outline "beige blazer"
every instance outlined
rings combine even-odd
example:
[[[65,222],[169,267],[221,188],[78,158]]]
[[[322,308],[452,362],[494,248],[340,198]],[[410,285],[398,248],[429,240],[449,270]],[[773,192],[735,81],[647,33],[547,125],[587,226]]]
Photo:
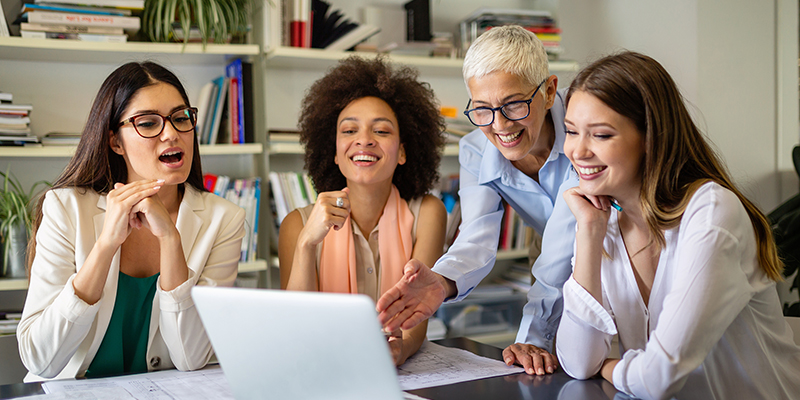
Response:
[[[29,371],[25,381],[82,377],[94,357],[107,329],[115,303],[119,268],[119,250],[113,258],[101,300],[91,306],[75,296],[72,281],[88,256],[102,229],[105,215],[106,197],[91,190],[68,188],[48,191],[43,206],[43,219],[37,233],[36,255],[32,266],[30,282],[22,317],[17,332],[21,360]],[[236,276],[244,229],[245,210],[211,193],[197,191],[187,184],[176,222],[189,269],[189,279],[169,293],[161,290],[159,281],[153,303],[147,354],[148,370],[169,369],[192,370],[204,367],[214,353],[189,293],[193,285],[232,286]]]

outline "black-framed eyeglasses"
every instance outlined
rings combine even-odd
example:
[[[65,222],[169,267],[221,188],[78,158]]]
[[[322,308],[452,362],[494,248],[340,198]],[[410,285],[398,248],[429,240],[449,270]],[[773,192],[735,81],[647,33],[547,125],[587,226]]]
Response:
[[[495,108],[487,107],[478,107],[466,110],[463,112],[468,118],[472,124],[482,127],[490,125],[494,122],[495,112],[499,110],[505,118],[511,121],[516,121],[524,119],[528,117],[530,113],[530,104],[540,88],[548,79],[544,79],[537,87],[529,99],[525,100],[512,101]],[[472,99],[469,99],[467,106],[468,107]]]
[[[196,127],[197,119],[197,108],[190,107],[177,110],[168,116],[163,116],[159,114],[155,113],[142,114],[133,116],[122,121],[117,127],[121,127],[129,123],[132,124],[137,134],[144,138],[153,138],[159,136],[163,131],[167,119],[176,131],[181,132],[188,132],[192,130]]]

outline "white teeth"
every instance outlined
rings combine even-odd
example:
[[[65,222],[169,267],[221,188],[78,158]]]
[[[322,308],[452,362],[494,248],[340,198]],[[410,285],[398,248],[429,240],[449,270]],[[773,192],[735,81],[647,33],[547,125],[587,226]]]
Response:
[[[358,162],[358,161],[369,162],[374,162],[378,160],[378,158],[374,156],[366,155],[356,155],[352,157],[352,160]]]
[[[520,136],[521,132],[522,131],[518,131],[518,132],[512,134],[506,135],[497,135],[500,140],[505,143],[510,143],[514,141]]]
[[[180,151],[176,151],[174,152],[170,152],[162,154],[162,156],[169,156],[176,155],[181,153]]]
[[[587,168],[579,167],[578,170],[580,174],[585,175],[591,175],[599,172],[605,169],[605,167],[599,167]]]

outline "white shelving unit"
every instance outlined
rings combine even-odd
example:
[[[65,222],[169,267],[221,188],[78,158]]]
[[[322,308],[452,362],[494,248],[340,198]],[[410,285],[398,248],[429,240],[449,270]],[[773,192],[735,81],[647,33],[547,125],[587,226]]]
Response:
[[[46,104],[52,95],[62,95],[70,99],[69,86],[55,84],[63,74],[61,81],[78,80],[83,83],[80,69],[101,69],[108,68],[108,72],[128,61],[154,60],[172,70],[181,78],[191,99],[206,78],[196,76],[198,71],[210,76],[222,75],[228,60],[234,57],[245,57],[254,62],[254,66],[260,66],[262,54],[258,44],[198,44],[130,42],[126,43],[100,43],[64,40],[29,39],[17,37],[0,37],[0,59],[4,64],[0,71],[0,80],[3,84],[3,90],[14,94],[16,103],[34,103],[33,120],[40,119],[54,107]],[[24,175],[23,184],[43,179],[53,179],[75,151],[75,146],[40,146],[36,147],[0,147],[0,162],[3,170],[9,169],[17,175]],[[203,158],[204,172],[215,172],[213,164],[246,166],[247,174],[267,175],[263,169],[265,149],[262,134],[256,136],[256,143],[238,144],[200,145],[199,150]],[[0,291],[27,290],[27,279],[0,279]],[[268,271],[268,262],[264,259],[239,264],[239,272]],[[88,83],[81,88],[80,96],[93,96],[105,76],[85,78]],[[88,105],[66,104],[64,114],[86,115]],[[263,104],[263,94],[260,90],[261,76],[254,76],[256,105]],[[262,113],[256,112],[256,128],[263,132]],[[14,81],[29,82],[28,86],[14,86]],[[264,200],[262,214],[269,210],[269,202]],[[41,136],[51,128],[46,128],[33,132]],[[268,250],[259,247],[259,254],[267,254]],[[64,129],[76,130],[74,120],[73,127]]]

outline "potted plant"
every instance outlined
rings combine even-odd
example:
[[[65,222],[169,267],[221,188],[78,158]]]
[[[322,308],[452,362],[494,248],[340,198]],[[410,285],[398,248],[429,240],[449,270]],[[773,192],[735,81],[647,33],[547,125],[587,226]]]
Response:
[[[244,35],[248,29],[248,6],[259,0],[146,0],[142,17],[142,29],[144,33],[152,42],[165,42],[182,41],[187,44],[192,38],[194,31],[204,45],[209,42],[222,43],[230,42],[234,37]]]
[[[2,250],[4,255],[3,260],[4,276],[11,278],[26,278],[26,262],[25,258],[28,238],[32,231],[32,206],[31,202],[36,188],[41,184],[48,184],[43,181],[36,182],[28,192],[24,191],[19,181],[9,173],[0,172],[4,182],[0,195],[0,239],[3,243]]]

